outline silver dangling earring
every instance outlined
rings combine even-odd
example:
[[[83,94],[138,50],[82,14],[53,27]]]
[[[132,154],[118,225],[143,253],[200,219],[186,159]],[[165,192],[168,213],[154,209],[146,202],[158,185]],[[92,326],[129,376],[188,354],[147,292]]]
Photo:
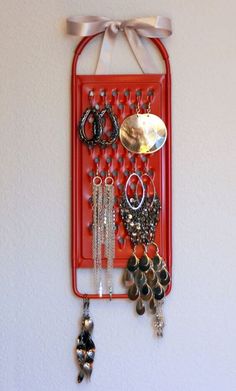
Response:
[[[93,242],[92,249],[94,266],[95,282],[96,291],[101,298],[103,293],[102,276],[102,253],[103,231],[103,198],[102,179],[99,175],[98,168],[96,175],[93,179],[93,231],[92,229],[93,235]]]
[[[89,314],[89,299],[85,298],[83,301],[83,312],[81,332],[77,340],[76,350],[76,354],[80,369],[80,371],[77,379],[80,384],[86,376],[89,380],[92,373],[95,354],[95,349],[96,351],[95,345],[91,337],[94,325],[92,320]]]
[[[107,260],[107,284],[108,292],[110,296],[110,300],[112,298],[113,288],[113,263],[115,255],[115,211],[114,206],[115,202],[114,187],[114,181],[108,169],[108,174],[105,179],[104,194],[103,200],[104,214],[104,236],[105,252],[105,256]]]

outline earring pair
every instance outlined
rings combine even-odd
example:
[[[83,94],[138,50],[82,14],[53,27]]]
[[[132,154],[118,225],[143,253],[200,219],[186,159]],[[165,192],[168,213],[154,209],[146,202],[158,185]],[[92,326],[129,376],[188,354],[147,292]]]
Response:
[[[104,107],[101,111],[98,104],[94,104],[94,91],[90,91],[88,95],[90,105],[83,113],[80,119],[78,126],[78,131],[81,141],[86,144],[90,146],[98,145],[103,146],[109,145],[113,144],[116,140],[118,136],[119,128],[119,123],[117,117],[114,113],[111,106],[107,101],[105,91],[100,92],[104,102]],[[86,127],[88,122],[92,122],[92,127],[91,131],[92,135],[89,137],[86,133]],[[110,119],[111,126],[111,130],[105,134],[106,122],[106,118]],[[109,133],[109,137],[107,137],[107,133]]]
[[[110,297],[112,297],[113,287],[112,275],[113,267],[113,262],[115,254],[115,211],[114,206],[115,202],[114,185],[114,180],[109,172],[103,183],[102,179],[97,170],[96,176],[93,179],[93,257],[95,276],[95,283],[96,289],[100,296],[100,298],[103,294],[102,269],[103,246],[104,248],[104,253],[107,263],[107,286]]]

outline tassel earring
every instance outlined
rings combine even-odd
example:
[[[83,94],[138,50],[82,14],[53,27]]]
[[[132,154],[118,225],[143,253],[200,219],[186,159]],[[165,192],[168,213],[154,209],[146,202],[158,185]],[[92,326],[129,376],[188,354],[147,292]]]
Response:
[[[113,286],[112,273],[113,275],[113,262],[115,254],[115,211],[114,206],[115,202],[114,189],[114,180],[110,174],[108,169],[108,174],[105,179],[104,194],[103,202],[104,210],[104,236],[105,252],[105,256],[107,260],[107,284],[108,292],[110,296],[110,300],[112,298]]]
[[[96,293],[97,291],[101,298],[103,293],[102,274],[102,253],[103,231],[103,198],[102,179],[99,175],[98,168],[96,175],[93,179],[93,231],[92,229],[93,235],[93,243],[92,248],[94,268]]]

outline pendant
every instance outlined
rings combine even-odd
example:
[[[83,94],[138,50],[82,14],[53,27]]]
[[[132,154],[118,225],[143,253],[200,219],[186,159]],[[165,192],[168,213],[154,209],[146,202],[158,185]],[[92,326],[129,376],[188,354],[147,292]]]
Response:
[[[123,122],[120,128],[120,138],[121,142],[125,148],[129,151],[133,153],[144,154],[148,154],[153,153],[157,151],[163,147],[166,141],[167,137],[167,129],[165,124],[161,118],[153,114],[147,113],[145,114],[135,114],[127,117]]]

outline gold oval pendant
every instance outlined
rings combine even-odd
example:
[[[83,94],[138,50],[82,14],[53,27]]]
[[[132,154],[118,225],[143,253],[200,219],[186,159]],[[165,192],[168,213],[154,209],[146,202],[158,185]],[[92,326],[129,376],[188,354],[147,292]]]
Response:
[[[145,154],[153,153],[157,151],[163,147],[165,143],[167,136],[167,129],[165,124],[161,118],[153,114],[147,114],[135,114],[127,117],[123,122],[120,128],[120,138],[121,142],[126,149],[132,153]]]

